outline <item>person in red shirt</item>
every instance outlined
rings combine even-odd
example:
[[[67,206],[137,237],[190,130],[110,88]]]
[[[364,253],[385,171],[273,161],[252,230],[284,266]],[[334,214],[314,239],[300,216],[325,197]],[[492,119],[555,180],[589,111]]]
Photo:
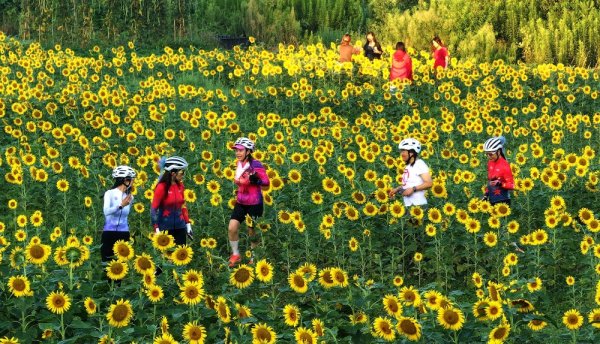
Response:
[[[484,199],[488,200],[493,205],[497,203],[505,203],[510,205],[510,195],[509,191],[514,189],[514,178],[510,166],[505,157],[503,151],[506,140],[503,136],[489,138],[484,144],[484,151],[488,158],[487,171],[488,182],[486,187]]]
[[[361,53],[359,49],[352,46],[351,43],[351,37],[349,34],[345,34],[342,39],[341,43],[339,47],[339,52],[340,56],[338,61],[342,63],[347,62],[352,62],[352,56]]]
[[[435,36],[432,41],[432,56],[434,60],[434,64],[433,68],[435,72],[439,66],[443,69],[447,68],[449,63],[449,55],[447,47],[443,43],[441,39],[437,36]]]
[[[151,208],[151,218],[155,233],[162,231],[167,231],[169,235],[173,236],[177,245],[186,245],[186,234],[191,237],[193,234],[187,209],[185,203],[183,177],[188,164],[186,160],[181,157],[173,156],[159,162],[164,170],[155,188]]]
[[[390,81],[397,79],[412,82],[413,78],[413,71],[412,62],[411,58],[406,51],[405,43],[401,42],[397,42],[396,46],[396,50],[394,54],[393,54],[391,70],[390,71]]]

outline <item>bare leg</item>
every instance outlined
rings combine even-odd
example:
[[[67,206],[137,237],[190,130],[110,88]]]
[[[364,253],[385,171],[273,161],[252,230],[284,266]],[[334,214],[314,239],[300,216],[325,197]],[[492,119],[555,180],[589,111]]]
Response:
[[[230,241],[239,241],[239,232],[240,222],[234,219],[231,219],[229,223],[228,230],[228,236]]]
[[[253,227],[248,227],[249,238],[250,240],[251,249],[253,249],[257,247],[259,243],[255,240],[256,238],[256,232]]]

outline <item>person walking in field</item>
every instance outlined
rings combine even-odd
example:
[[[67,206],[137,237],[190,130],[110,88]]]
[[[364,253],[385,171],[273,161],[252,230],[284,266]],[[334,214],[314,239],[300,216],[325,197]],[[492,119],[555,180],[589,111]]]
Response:
[[[401,141],[398,147],[402,158],[406,165],[402,177],[402,184],[399,186],[390,190],[389,196],[394,197],[397,193],[403,196],[404,205],[408,207],[413,206],[422,206],[427,205],[427,200],[425,196],[425,190],[429,189],[433,184],[429,168],[425,162],[418,156],[421,151],[421,145],[419,141],[413,138],[408,138]]]
[[[447,68],[449,64],[449,53],[447,47],[443,43],[439,36],[435,36],[432,40],[432,57],[434,60],[434,65],[433,67],[434,71],[439,67],[443,69]]]
[[[238,186],[236,200],[230,219],[228,229],[228,237],[232,253],[229,259],[229,266],[233,267],[241,261],[241,257],[239,249],[239,228],[241,223],[249,216],[254,220],[262,215],[264,210],[263,201],[262,188],[269,186],[270,182],[265,169],[261,162],[253,158],[252,154],[255,149],[255,143],[246,137],[242,137],[236,140],[232,148],[235,152],[236,162],[236,170],[234,178],[234,183]],[[248,227],[248,232],[251,242],[251,248],[255,247],[257,243],[252,241],[256,233],[254,227]]]
[[[131,192],[133,181],[136,176],[136,172],[131,167],[123,165],[113,169],[112,176],[114,180],[113,186],[104,193],[103,201],[103,211],[105,219],[101,240],[101,258],[103,262],[110,261],[114,256],[113,247],[118,240],[130,241],[130,234],[128,222],[128,218],[134,198]]]
[[[396,46],[396,50],[392,57],[392,61],[390,73],[390,81],[394,80],[399,79],[406,82],[412,82],[413,78],[413,71],[412,60],[408,53],[406,52],[406,48],[404,42],[397,42]]]
[[[492,205],[499,203],[505,203],[510,205],[510,190],[513,190],[515,185],[513,175],[509,164],[504,155],[504,147],[506,143],[506,139],[502,136],[489,138],[483,145],[483,149],[488,159],[487,170],[487,178],[488,180],[484,198],[489,201]]]
[[[156,234],[162,231],[167,231],[169,235],[173,236],[176,245],[186,245],[186,235],[192,237],[193,233],[185,203],[183,178],[188,165],[187,161],[183,158],[178,156],[173,156],[159,162],[164,170],[155,188],[151,208],[151,218],[153,227]]]

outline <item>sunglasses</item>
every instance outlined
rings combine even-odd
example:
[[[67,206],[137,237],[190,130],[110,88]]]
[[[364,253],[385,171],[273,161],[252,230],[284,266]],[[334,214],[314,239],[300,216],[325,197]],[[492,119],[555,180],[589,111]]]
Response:
[[[485,154],[489,157],[491,157],[495,155],[496,154],[498,153],[494,152],[486,152]]]

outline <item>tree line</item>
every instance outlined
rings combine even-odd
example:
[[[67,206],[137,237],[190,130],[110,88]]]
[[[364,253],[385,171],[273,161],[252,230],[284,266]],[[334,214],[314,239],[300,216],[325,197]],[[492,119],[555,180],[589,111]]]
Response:
[[[429,50],[432,36],[437,35],[444,39],[453,57],[487,60],[501,58],[511,61],[523,60],[528,63],[558,63],[589,67],[599,66],[600,50],[594,46],[600,39],[600,0],[497,0],[493,1],[463,0],[200,0],[0,0],[0,30],[24,40],[35,40],[47,45],[58,43],[83,48],[102,43],[119,44],[134,41],[139,46],[183,45],[190,44],[205,48],[215,47],[222,36],[252,36],[267,46],[274,46],[278,43],[295,44],[320,41],[327,43],[339,40],[344,32],[363,38],[367,31],[374,31],[383,44],[393,44],[400,39],[418,50]]]

